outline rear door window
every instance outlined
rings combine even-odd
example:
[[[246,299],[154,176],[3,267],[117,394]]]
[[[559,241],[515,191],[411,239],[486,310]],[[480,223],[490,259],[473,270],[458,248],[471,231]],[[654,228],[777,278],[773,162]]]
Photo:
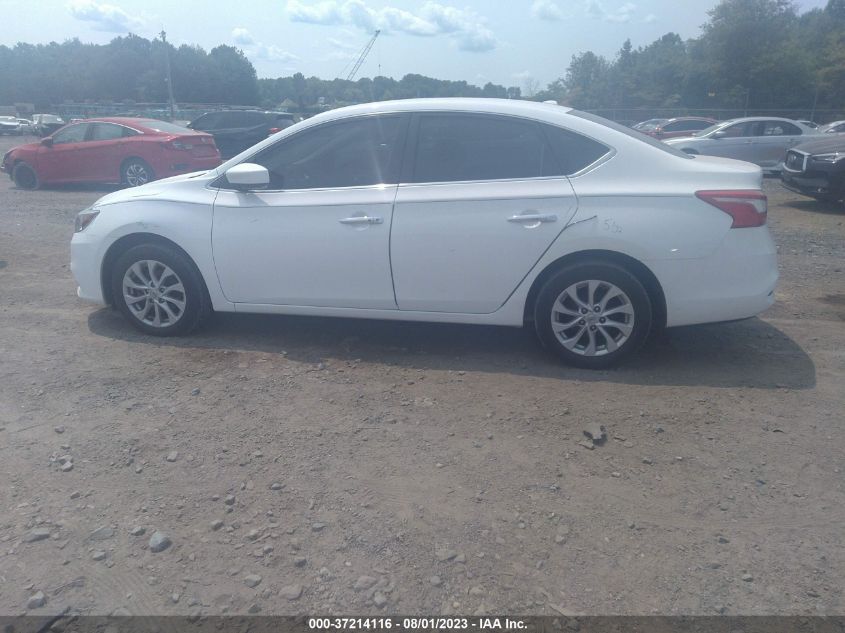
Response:
[[[793,136],[802,134],[800,128],[790,123],[783,121],[772,120],[759,123],[759,136]]]
[[[547,155],[547,145],[536,123],[511,117],[464,114],[425,114],[420,116],[412,178],[412,182],[449,182],[532,178],[544,175],[544,159]]]
[[[90,141],[99,141],[116,140],[122,138],[124,135],[123,131],[126,129],[121,126],[109,123],[95,123],[91,125]]]
[[[610,151],[608,147],[599,142],[574,132],[550,125],[542,124],[542,129],[550,145],[555,161],[545,161],[544,175],[570,175],[580,171],[598,160]]]

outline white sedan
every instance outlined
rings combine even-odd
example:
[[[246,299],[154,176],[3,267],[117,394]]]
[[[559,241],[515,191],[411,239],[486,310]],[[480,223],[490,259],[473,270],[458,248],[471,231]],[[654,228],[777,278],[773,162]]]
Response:
[[[555,105],[492,99],[426,99],[366,104],[330,111],[289,127],[211,171],[180,176],[109,194],[78,215],[71,247],[71,264],[81,298],[117,307],[135,327],[149,334],[165,336],[189,333],[212,311],[309,315],[521,326],[531,322],[542,342],[569,364],[590,368],[606,367],[636,352],[653,328],[749,318],[771,306],[777,277],[776,252],[766,224],[767,203],[759,166],[733,160],[685,154],[604,119]]]

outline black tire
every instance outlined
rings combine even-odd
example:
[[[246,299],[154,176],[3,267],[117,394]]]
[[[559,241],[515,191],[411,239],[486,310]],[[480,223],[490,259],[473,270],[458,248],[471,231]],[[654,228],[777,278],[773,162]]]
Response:
[[[845,191],[840,191],[838,192],[830,192],[826,194],[821,194],[815,195],[812,197],[821,202],[833,204],[836,204],[845,199]]]
[[[29,190],[34,190],[40,188],[40,182],[34,169],[28,164],[23,162],[19,162],[14,167],[12,173],[12,178],[18,188]]]
[[[544,283],[537,296],[534,308],[534,320],[536,332],[542,344],[569,365],[590,369],[603,369],[618,364],[639,350],[647,338],[652,327],[653,310],[647,291],[636,277],[621,266],[600,260],[587,260],[564,267],[555,273]],[[594,310],[582,314],[586,308],[579,306],[568,294],[563,306],[578,316],[552,310],[560,296],[574,288],[575,295],[585,304],[595,303]],[[595,309],[610,293],[612,285],[623,293],[607,300],[604,313]],[[552,323],[553,318],[560,324],[561,336],[569,339],[572,349],[568,349],[554,331]],[[588,294],[590,280],[598,281],[592,303]],[[590,354],[590,341],[595,348],[595,352]]]
[[[121,182],[128,187],[134,187],[149,183],[156,179],[153,170],[146,162],[139,158],[129,158],[121,165]]]
[[[200,272],[188,256],[178,248],[154,243],[149,243],[132,247],[120,256],[115,263],[111,272],[111,286],[114,305],[134,327],[145,333],[157,336],[178,336],[187,334],[196,329],[211,312],[210,300]],[[137,263],[142,271],[150,272],[150,265],[143,262],[157,262],[161,267],[153,266],[153,271],[160,274],[160,287],[174,286],[174,276],[185,290],[160,294],[159,307],[152,305],[154,300],[142,296],[144,290],[130,289],[136,301],[131,302],[125,297],[123,282],[127,272]],[[143,278],[134,273],[130,277],[136,284],[143,285]],[[160,326],[149,322],[156,313],[160,316]],[[173,276],[164,276],[164,266],[172,270]],[[177,318],[173,319],[166,315],[175,313]],[[182,301],[184,305],[181,309],[177,301]],[[162,301],[168,309],[160,308]]]

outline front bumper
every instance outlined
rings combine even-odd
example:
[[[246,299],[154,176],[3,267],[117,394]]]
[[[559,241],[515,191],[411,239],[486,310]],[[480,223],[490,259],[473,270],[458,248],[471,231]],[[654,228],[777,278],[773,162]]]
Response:
[[[83,300],[101,305],[106,304],[103,294],[100,265],[101,259],[99,250],[101,242],[99,237],[93,238],[92,234],[87,231],[75,233],[71,241],[71,271],[78,285],[77,294]]]
[[[829,195],[835,193],[839,185],[831,178],[831,174],[819,171],[801,172],[796,172],[785,169],[781,173],[781,183],[786,188],[797,193],[808,196]]]

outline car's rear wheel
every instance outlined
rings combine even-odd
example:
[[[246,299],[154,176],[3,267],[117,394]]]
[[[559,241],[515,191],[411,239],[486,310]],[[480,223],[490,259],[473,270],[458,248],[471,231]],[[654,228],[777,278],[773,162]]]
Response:
[[[648,294],[640,281],[623,267],[607,262],[589,261],[571,265],[561,269],[547,280],[539,291],[535,305],[535,328],[542,343],[568,364],[588,369],[602,369],[617,364],[637,351],[644,344],[652,325],[652,306]]]
[[[130,187],[135,187],[143,185],[154,180],[154,173],[150,166],[144,161],[138,158],[132,158],[125,161],[121,169],[122,182]]]
[[[38,189],[40,185],[38,177],[34,169],[29,165],[23,162],[19,162],[14,167],[12,173],[12,178],[18,188],[30,190]]]
[[[158,244],[143,244],[131,248],[118,258],[112,270],[111,282],[114,304],[133,326],[145,333],[160,336],[171,336],[187,334],[196,328],[210,312],[210,303],[200,274],[193,262],[179,249]]]

